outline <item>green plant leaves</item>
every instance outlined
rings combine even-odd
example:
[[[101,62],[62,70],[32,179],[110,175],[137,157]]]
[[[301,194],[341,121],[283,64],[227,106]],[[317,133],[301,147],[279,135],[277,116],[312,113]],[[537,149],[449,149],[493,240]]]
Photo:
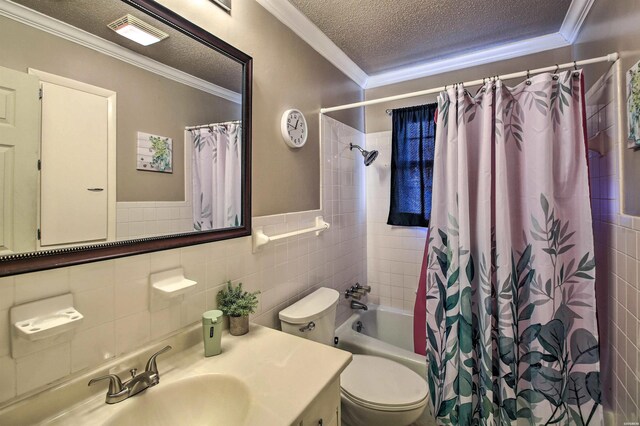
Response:
[[[522,398],[530,404],[538,403],[543,401],[544,400],[544,396],[539,392],[535,390],[530,389],[526,389],[524,390],[523,390],[518,393],[518,397]]]
[[[541,192],[540,196],[540,200],[541,206],[543,210],[545,217],[549,218],[549,203],[545,196]]]
[[[593,331],[589,331],[589,316],[593,303],[592,289],[585,280],[593,280],[595,263],[589,250],[582,250],[575,240],[576,231],[568,220],[556,216],[557,210],[545,195],[540,194],[540,207],[545,218],[531,216],[532,224],[530,232],[534,239],[527,240],[528,233],[523,233],[525,244],[519,249],[499,252],[492,233],[491,252],[480,252],[476,249],[443,245],[434,248],[431,263],[431,291],[427,299],[431,307],[427,330],[429,368],[428,387],[441,424],[462,425],[499,424],[508,425],[525,418],[531,424],[588,424],[601,405],[600,379],[598,370],[575,366],[594,364],[598,362],[598,343]],[[448,229],[434,234],[445,244],[454,244],[452,229],[460,222],[452,216],[447,221]],[[508,262],[497,262],[498,257]]]
[[[460,303],[460,312],[463,318],[467,324],[471,325],[473,324],[472,315],[472,292],[470,287],[465,287],[462,292]]]
[[[520,337],[520,344],[527,345],[535,340],[538,336],[542,327],[541,324],[532,324],[523,331]],[[533,306],[535,305],[530,305]]]
[[[499,349],[500,359],[506,364],[510,365],[515,361],[514,346],[514,339],[510,337],[500,336],[498,340],[499,344]]]
[[[471,402],[462,404],[458,408],[458,426],[468,426],[472,425],[472,415],[473,407]]]
[[[451,288],[457,281],[459,276],[459,273],[460,271],[458,267],[449,277],[447,283],[447,288]]]
[[[452,310],[457,306],[460,295],[457,292],[452,295],[448,297],[447,296],[446,304],[445,306],[447,311]]]
[[[558,360],[554,355],[549,354],[545,354],[539,351],[531,351],[526,353],[521,357],[520,361],[531,364],[536,364],[542,361],[549,362],[553,362]]]
[[[517,267],[517,273],[518,277],[522,275],[522,273],[525,269],[529,263],[531,258],[531,255],[532,247],[530,243],[525,249],[518,262]]]
[[[519,321],[523,320],[527,320],[530,319],[532,315],[535,308],[535,304],[530,304],[527,306],[519,313],[518,318]]]
[[[539,340],[544,349],[553,355],[558,359],[562,359],[563,349],[563,344],[565,337],[565,328],[561,321],[557,319],[553,319],[548,323],[542,326],[539,336]]]
[[[582,405],[588,401],[590,397],[587,391],[586,382],[586,374],[583,372],[577,372],[575,371],[571,373],[570,372],[567,402],[573,405]]]
[[[428,340],[431,346],[435,352],[439,352],[438,345],[435,335],[431,327],[427,326],[427,332]]]
[[[473,258],[473,256],[469,256],[469,261],[465,270],[468,282],[472,284],[475,274],[475,268]]]
[[[440,405],[437,416],[440,417],[445,417],[449,415],[453,409],[456,404],[457,397],[454,397],[447,400],[443,401]]]
[[[591,332],[583,328],[576,329],[571,336],[570,343],[571,356],[574,364],[591,364],[599,361],[599,347],[596,339]]]
[[[590,396],[596,403],[600,404],[602,403],[601,396],[600,373],[597,371],[593,371],[595,372],[590,372],[586,375],[585,382],[586,387],[588,392]]]
[[[508,416],[511,420],[516,420],[517,418],[517,403],[515,398],[509,398],[502,401],[502,407]]]
[[[235,289],[229,280],[226,288],[219,291],[217,295],[218,308],[226,315],[231,316],[246,316],[254,312],[258,304],[257,296],[261,291],[257,291],[252,293],[247,292],[242,289],[242,283],[239,283]]]
[[[549,367],[542,366],[537,369],[537,374],[533,375],[531,382],[534,388],[542,394],[552,405],[557,407],[562,404],[563,377],[561,372]]]

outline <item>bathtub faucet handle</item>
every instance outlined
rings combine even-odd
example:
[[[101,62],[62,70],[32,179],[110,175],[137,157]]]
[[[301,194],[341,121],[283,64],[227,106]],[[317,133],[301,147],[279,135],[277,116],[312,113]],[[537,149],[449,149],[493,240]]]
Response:
[[[352,299],[360,300],[363,294],[354,286],[351,286],[349,289],[345,290],[345,299],[354,298]]]
[[[356,291],[361,292],[362,294],[371,292],[371,288],[370,286],[362,285],[358,283],[356,283],[354,287],[355,287]]]

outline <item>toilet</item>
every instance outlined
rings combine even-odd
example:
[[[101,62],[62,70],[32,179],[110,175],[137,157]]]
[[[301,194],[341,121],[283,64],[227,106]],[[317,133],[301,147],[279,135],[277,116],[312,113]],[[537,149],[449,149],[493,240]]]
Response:
[[[407,367],[389,359],[368,355],[353,355],[353,359],[340,376],[341,390],[342,422],[346,426],[406,426],[416,421],[421,415],[427,405],[427,385],[424,379]],[[327,288],[321,288],[281,311],[279,315],[282,331],[291,334],[329,345],[333,344],[336,311],[339,297],[339,293],[335,290]]]

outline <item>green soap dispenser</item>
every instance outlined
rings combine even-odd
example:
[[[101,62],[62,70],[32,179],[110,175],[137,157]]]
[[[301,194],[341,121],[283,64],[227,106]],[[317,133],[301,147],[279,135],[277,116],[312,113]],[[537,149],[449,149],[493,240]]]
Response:
[[[204,348],[205,356],[208,357],[217,355],[221,353],[222,316],[223,312],[219,310],[211,310],[203,313],[202,318]]]

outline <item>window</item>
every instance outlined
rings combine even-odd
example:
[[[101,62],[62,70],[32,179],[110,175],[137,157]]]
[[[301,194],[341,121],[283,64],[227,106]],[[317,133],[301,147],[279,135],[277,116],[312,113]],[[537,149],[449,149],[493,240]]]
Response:
[[[437,103],[393,110],[392,119],[392,147],[390,208],[388,220],[388,225],[428,227],[431,211],[431,206],[435,134],[435,125],[434,118],[436,114]]]

